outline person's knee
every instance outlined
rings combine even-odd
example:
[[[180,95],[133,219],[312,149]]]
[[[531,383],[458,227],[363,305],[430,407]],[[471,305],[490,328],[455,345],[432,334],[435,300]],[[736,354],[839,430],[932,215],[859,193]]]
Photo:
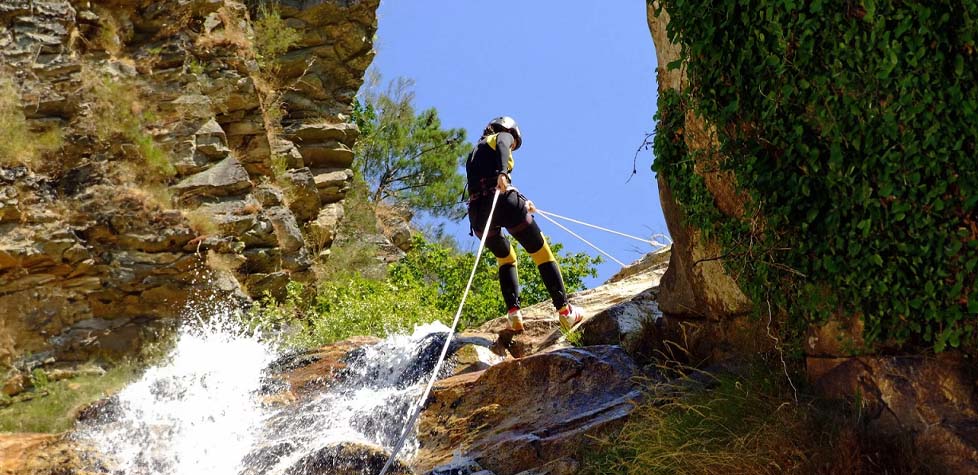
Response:
[[[508,248],[508,253],[504,257],[500,257],[497,253],[496,255],[497,263],[500,268],[502,268],[507,265],[511,265],[515,267],[517,262],[516,257],[515,251],[511,243]]]
[[[550,262],[557,262],[548,243],[544,240],[542,245],[539,249],[534,252],[530,252],[531,257],[537,266]]]

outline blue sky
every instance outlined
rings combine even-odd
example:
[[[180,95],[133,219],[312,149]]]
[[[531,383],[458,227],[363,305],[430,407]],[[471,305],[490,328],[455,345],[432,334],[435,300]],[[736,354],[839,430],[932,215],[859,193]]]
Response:
[[[645,1],[558,2],[553,1],[387,0],[381,1],[374,65],[387,81],[400,76],[415,79],[416,108],[437,107],[444,126],[467,128],[469,141],[474,141],[490,118],[508,114],[517,120],[525,138],[522,148],[515,153],[514,184],[541,209],[640,236],[667,232],[651,167],[651,150],[639,153],[636,176],[630,180],[635,152],[648,132],[653,131],[656,96],[654,47],[645,21]],[[649,250],[644,244],[575,225],[567,226],[625,263],[635,260]],[[543,232],[572,251],[597,252],[547,221],[539,219]],[[445,227],[466,248],[474,249],[479,242],[468,235],[467,221]],[[591,287],[604,281],[620,268],[606,258],[596,279],[587,281]]]

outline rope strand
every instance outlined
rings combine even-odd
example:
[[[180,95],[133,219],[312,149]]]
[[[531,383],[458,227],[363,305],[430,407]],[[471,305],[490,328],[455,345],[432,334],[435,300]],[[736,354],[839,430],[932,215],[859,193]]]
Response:
[[[379,475],[385,475],[395,460],[398,453],[402,448],[409,432],[416,422],[422,407],[429,394],[438,375],[439,370],[445,359],[453,335],[459,322],[464,305],[474,279],[489,230],[493,215],[500,193],[498,188],[494,194],[487,221],[480,242],[478,250],[475,256],[475,261],[452,324],[451,329],[447,336],[438,360],[432,372],[431,378],[421,396],[418,400],[408,421],[401,435],[390,456]]]
[[[546,211],[538,209],[536,209],[536,212],[546,216],[562,219],[571,222],[607,232],[632,239],[659,247],[665,247],[669,245],[653,240],[646,239],[632,235],[595,225]]]
[[[627,265],[601,249],[587,240],[572,231],[544,213],[540,213],[543,217],[570,234],[596,250],[621,266],[626,267]]]

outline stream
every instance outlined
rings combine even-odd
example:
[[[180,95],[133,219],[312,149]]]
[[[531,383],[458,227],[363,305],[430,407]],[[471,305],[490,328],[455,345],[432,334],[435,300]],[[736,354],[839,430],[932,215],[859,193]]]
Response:
[[[81,443],[94,448],[111,472],[128,475],[158,474],[169,475],[284,475],[305,472],[300,468],[313,454],[348,443],[365,444],[391,450],[408,416],[408,409],[418,397],[431,370],[449,328],[438,322],[417,327],[411,335],[395,335],[347,354],[346,365],[327,390],[307,400],[282,407],[263,403],[263,397],[284,389],[281,382],[270,377],[272,369],[291,358],[259,335],[242,329],[231,311],[222,311],[181,329],[176,345],[164,363],[152,368],[101,407],[98,417],[83,422],[74,435]],[[412,435],[398,458],[409,458],[418,446]]]

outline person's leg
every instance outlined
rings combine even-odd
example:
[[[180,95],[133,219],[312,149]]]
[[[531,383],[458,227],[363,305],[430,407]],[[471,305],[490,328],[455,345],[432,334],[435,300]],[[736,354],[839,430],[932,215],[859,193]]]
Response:
[[[518,278],[516,263],[516,256],[514,250],[508,240],[503,236],[498,228],[495,233],[491,233],[486,239],[486,246],[493,253],[497,260],[500,288],[503,297],[508,310],[520,309],[519,295]]]
[[[511,235],[527,250],[537,267],[546,288],[552,300],[554,307],[559,310],[564,308],[567,304],[566,292],[559,266],[537,223],[529,215],[525,222],[507,229]]]
[[[497,205],[497,211],[494,215],[493,222],[489,228],[489,234],[486,238],[486,246],[496,257],[499,268],[499,279],[501,292],[508,309],[519,309],[519,296],[515,254],[508,240],[502,236],[500,227],[496,224],[500,221],[499,210],[502,206]],[[487,223],[491,202],[487,197],[469,203],[469,213],[470,227],[475,235],[481,239],[483,230]]]

